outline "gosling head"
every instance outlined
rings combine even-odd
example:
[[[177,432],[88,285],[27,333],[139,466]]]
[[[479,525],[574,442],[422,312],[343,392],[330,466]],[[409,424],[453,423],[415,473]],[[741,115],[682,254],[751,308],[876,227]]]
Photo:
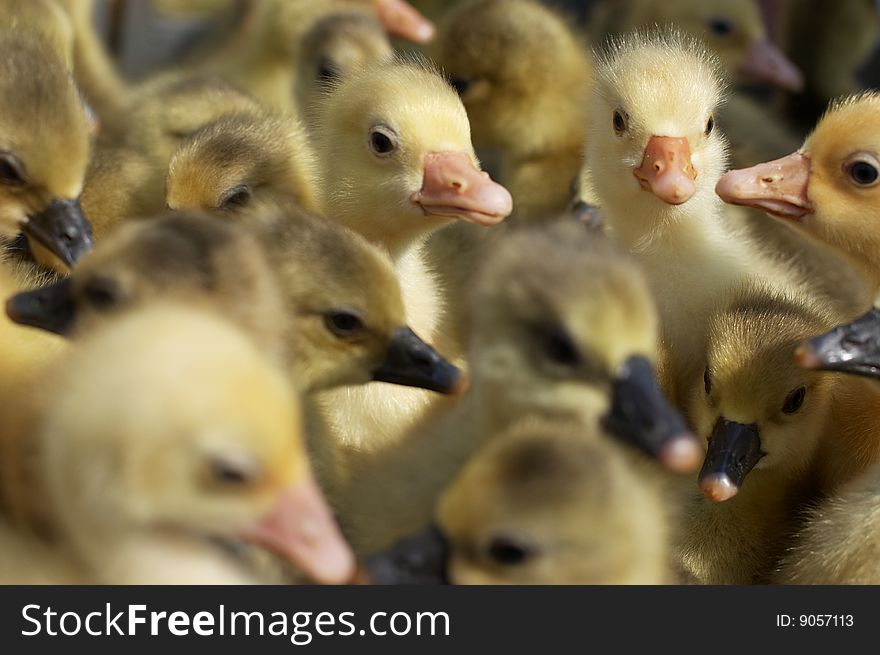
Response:
[[[475,305],[470,358],[473,393],[480,395],[480,406],[503,417],[530,407],[538,413],[570,416],[586,424],[602,419],[610,432],[649,453],[674,470],[688,470],[697,464],[701,450],[677,413],[670,407],[659,388],[654,375],[658,338],[657,313],[640,269],[605,238],[573,221],[566,221],[545,229],[520,231],[504,238],[488,257],[471,300]]]
[[[172,542],[198,544],[210,552],[217,542],[248,540],[278,553],[319,582],[341,583],[350,577],[354,561],[311,474],[304,445],[298,396],[282,372],[269,363],[247,337],[222,320],[178,306],[156,306],[131,314],[88,336],[53,376],[52,399],[39,433],[42,478],[65,532],[89,564],[100,567],[107,546],[151,536]]]
[[[612,43],[599,60],[590,118],[587,158],[593,184],[612,228],[632,242],[690,213],[715,203],[714,187],[725,167],[726,142],[716,127],[715,112],[723,97],[718,60],[701,45],[675,32],[657,32],[649,34],[634,33]]]
[[[308,209],[312,207],[312,156],[300,125],[295,122],[257,112],[226,116],[206,126],[184,139],[170,160],[166,181],[166,203],[170,209],[207,211],[221,216],[234,218],[254,204],[266,199],[286,197]]]
[[[468,464],[440,500],[435,527],[372,558],[369,567],[376,582],[396,584],[411,582],[449,582],[453,584],[656,584],[665,581],[665,517],[655,491],[640,478],[616,446],[587,431],[534,421],[491,440]]]
[[[0,169],[0,236],[13,237],[21,232],[27,236],[34,252],[43,262],[61,270],[71,267],[93,246],[91,227],[83,214],[79,202],[90,154],[90,132],[84,106],[63,61],[54,55],[52,46],[37,35],[29,35],[26,39],[12,30],[0,37]]]
[[[827,375],[806,370],[796,365],[793,352],[805,337],[824,330],[833,321],[821,309],[785,296],[766,291],[743,295],[713,316],[709,324],[709,343],[707,363],[702,379],[695,386],[691,397],[690,414],[698,433],[708,440],[708,451],[700,476],[700,486],[708,498],[716,502],[730,499],[755,478],[789,480],[805,470],[815,452],[830,400],[831,378]]]
[[[880,285],[880,233],[874,228],[880,201],[880,94],[868,92],[834,102],[800,149],[789,156],[750,168],[727,173],[717,185],[717,192],[725,202],[756,208],[784,221],[810,236],[830,245],[845,255]]]
[[[457,218],[487,226],[500,222],[513,211],[511,195],[480,169],[471,143],[468,117],[455,91],[435,72],[420,64],[397,61],[355,72],[341,80],[322,102],[316,145],[324,196],[321,202],[324,212],[395,253]]]

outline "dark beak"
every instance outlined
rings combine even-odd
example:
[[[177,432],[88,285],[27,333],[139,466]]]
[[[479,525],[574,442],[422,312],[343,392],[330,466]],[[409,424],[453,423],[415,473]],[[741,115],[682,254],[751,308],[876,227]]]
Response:
[[[402,540],[388,549],[369,558],[366,566],[368,579],[373,585],[437,585],[448,584],[447,567],[449,556],[448,542],[437,526],[431,525],[427,530],[415,536]]]
[[[745,425],[719,418],[709,439],[708,450],[699,477],[699,484],[705,495],[714,502],[720,502],[728,500],[737,494],[746,476],[763,456],[759,430],[756,424]]]
[[[21,230],[24,234],[38,242],[56,256],[70,268],[85,254],[91,250],[94,244],[91,225],[83,214],[78,199],[70,200],[53,199],[40,214],[31,216]]]
[[[72,291],[72,281],[67,278],[48,286],[17,294],[8,299],[6,306],[7,315],[16,323],[38,328],[61,335],[69,334],[74,324],[75,312],[75,306]]]
[[[880,310],[874,309],[851,323],[838,327],[826,334],[809,340],[799,347],[795,354],[797,363],[805,369],[836,371],[872,378],[880,378]]]
[[[689,472],[697,467],[703,455],[703,449],[695,436],[690,432],[681,416],[669,403],[658,385],[652,364],[645,357],[632,357],[626,362],[613,384],[612,409],[603,419],[603,426],[617,437],[657,459],[667,468],[676,472]]]
[[[430,346],[424,342],[409,328],[400,328],[392,336],[385,361],[373,374],[373,380],[383,382],[426,389],[445,394],[454,394],[462,392],[466,385],[466,378],[459,369],[445,360]]]

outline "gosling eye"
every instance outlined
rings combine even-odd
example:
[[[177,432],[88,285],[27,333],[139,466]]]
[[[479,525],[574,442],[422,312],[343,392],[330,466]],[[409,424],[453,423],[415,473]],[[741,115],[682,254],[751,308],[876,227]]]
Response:
[[[19,159],[10,153],[0,153],[0,183],[10,186],[22,186],[25,182],[25,177],[24,168]]]
[[[728,19],[724,17],[714,17],[709,20],[708,25],[709,31],[716,36],[725,37],[730,36],[734,30],[732,22]]]
[[[536,555],[536,550],[532,547],[515,538],[507,536],[496,536],[492,538],[487,547],[487,555],[496,563],[505,566],[518,566],[526,563]]]
[[[370,146],[373,153],[380,157],[387,157],[394,153],[398,147],[398,138],[396,133],[389,127],[382,125],[378,125],[371,130],[370,137]]]
[[[714,116],[709,116],[704,132],[706,137],[707,136],[711,135],[714,129],[715,125],[715,121]]]
[[[464,96],[467,92],[470,86],[470,81],[466,79],[459,77],[455,76],[450,79],[451,86],[455,89],[459,96]]]
[[[88,306],[99,311],[107,311],[119,305],[122,299],[122,294],[120,286],[116,280],[106,277],[93,277],[86,282],[83,288],[83,297]]]
[[[338,65],[331,59],[323,56],[318,62],[317,77],[320,82],[325,84],[330,83],[336,80],[340,77],[340,70]]]
[[[219,202],[219,208],[225,210],[233,210],[245,207],[249,204],[252,198],[252,191],[248,185],[242,184],[231,188],[224,193]]]
[[[541,336],[542,340],[542,349],[544,354],[549,360],[558,365],[573,368],[579,365],[581,361],[581,356],[577,347],[568,333],[562,328],[555,326],[548,329],[544,330]]]
[[[877,184],[880,179],[880,162],[874,157],[866,153],[859,153],[849,158],[844,165],[844,169],[850,180],[856,185],[860,187],[871,187]]]
[[[704,382],[704,387],[706,395],[710,395],[712,391],[712,377],[710,368],[707,366],[704,372],[703,380]]]
[[[623,135],[628,130],[628,114],[624,111],[620,109],[614,110],[613,119],[613,126],[615,133],[619,136]]]
[[[358,336],[366,331],[366,327],[360,316],[353,312],[349,311],[334,311],[326,314],[324,318],[325,324],[328,330],[336,336],[342,338],[348,338]]]
[[[804,402],[806,394],[806,390],[805,386],[800,386],[788,394],[784,403],[782,410],[784,414],[794,414],[800,410]]]
[[[215,457],[209,462],[211,481],[227,487],[241,487],[251,484],[256,481],[259,476],[259,467],[253,462],[244,459],[236,460],[235,458]]]

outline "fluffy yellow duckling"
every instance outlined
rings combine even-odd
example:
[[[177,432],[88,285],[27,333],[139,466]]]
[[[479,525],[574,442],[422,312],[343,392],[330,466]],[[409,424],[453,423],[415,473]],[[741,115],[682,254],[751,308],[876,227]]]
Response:
[[[65,59],[56,49],[57,43],[47,39],[44,33],[53,31],[46,27],[30,29],[28,17],[34,12],[50,20],[54,15],[43,11],[49,4],[34,4],[21,18],[4,24],[0,32],[0,103],[0,238],[13,238],[21,231],[27,236],[33,252],[45,264],[64,271],[92,246],[91,227],[81,211],[79,201],[89,157],[90,141],[88,120],[77,90],[70,78]]]
[[[59,540],[93,581],[108,583],[236,583],[252,581],[216,542],[242,538],[260,544],[291,560],[318,582],[337,583],[349,579],[354,562],[310,473],[302,437],[299,408],[294,391],[279,370],[265,361],[246,336],[207,315],[178,307],[158,307],[124,317],[85,339],[53,377],[50,405],[38,435],[40,480],[58,528]]]
[[[470,0],[458,4],[444,19],[432,48],[433,57],[459,90],[472,127],[474,145],[482,157],[486,152],[498,155],[498,180],[512,192],[517,216],[551,218],[563,210],[571,199],[572,185],[582,166],[587,121],[586,112],[592,69],[590,56],[585,44],[568,24],[553,11],[532,0]]]
[[[874,227],[880,188],[880,95],[868,92],[832,103],[825,115],[798,151],[784,158],[745,169],[729,172],[718,183],[717,192],[727,202],[759,209],[785,221],[799,231],[833,248],[847,258],[870,282],[874,294],[880,289],[880,234]]]
[[[471,144],[468,117],[455,91],[435,72],[421,64],[395,61],[346,76],[324,100],[316,143],[319,171],[323,183],[321,203],[327,214],[386,247],[396,260],[406,256],[426,235],[458,218],[482,225],[493,225],[504,219],[512,210],[510,194],[480,170]]]
[[[783,553],[796,526],[798,512],[820,492],[819,473],[824,450],[838,448],[837,435],[828,426],[841,423],[833,413],[839,399],[832,374],[804,370],[795,364],[793,350],[808,335],[821,332],[835,323],[834,315],[800,297],[787,297],[759,289],[739,295],[710,319],[707,364],[701,381],[693,387],[689,412],[698,433],[708,439],[708,451],[699,479],[705,498],[692,494],[686,505],[677,548],[682,567],[700,582],[714,584],[745,584],[769,581],[774,566]]]
[[[670,582],[666,514],[660,494],[615,445],[593,433],[598,429],[532,421],[494,437],[466,466],[440,500],[434,528],[369,560],[374,583],[391,584],[432,581],[456,584],[658,584]]]
[[[373,455],[354,458],[349,481],[339,506],[343,526],[358,553],[369,554],[420,528],[430,520],[437,498],[476,449],[491,437],[533,416],[561,417],[587,427],[589,434],[603,415],[607,430],[654,456],[674,470],[688,470],[698,462],[702,451],[660,392],[652,372],[657,346],[657,321],[650,294],[638,268],[603,238],[571,221],[545,228],[512,231],[490,252],[471,299],[474,307],[470,356],[471,387],[459,404],[428,416],[396,444]]]

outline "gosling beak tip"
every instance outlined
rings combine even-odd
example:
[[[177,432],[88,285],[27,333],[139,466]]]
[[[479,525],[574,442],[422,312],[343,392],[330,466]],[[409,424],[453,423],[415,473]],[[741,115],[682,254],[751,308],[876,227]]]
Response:
[[[700,480],[700,488],[706,497],[713,502],[724,502],[731,499],[738,494],[739,488],[726,474],[720,473],[707,476]]]

